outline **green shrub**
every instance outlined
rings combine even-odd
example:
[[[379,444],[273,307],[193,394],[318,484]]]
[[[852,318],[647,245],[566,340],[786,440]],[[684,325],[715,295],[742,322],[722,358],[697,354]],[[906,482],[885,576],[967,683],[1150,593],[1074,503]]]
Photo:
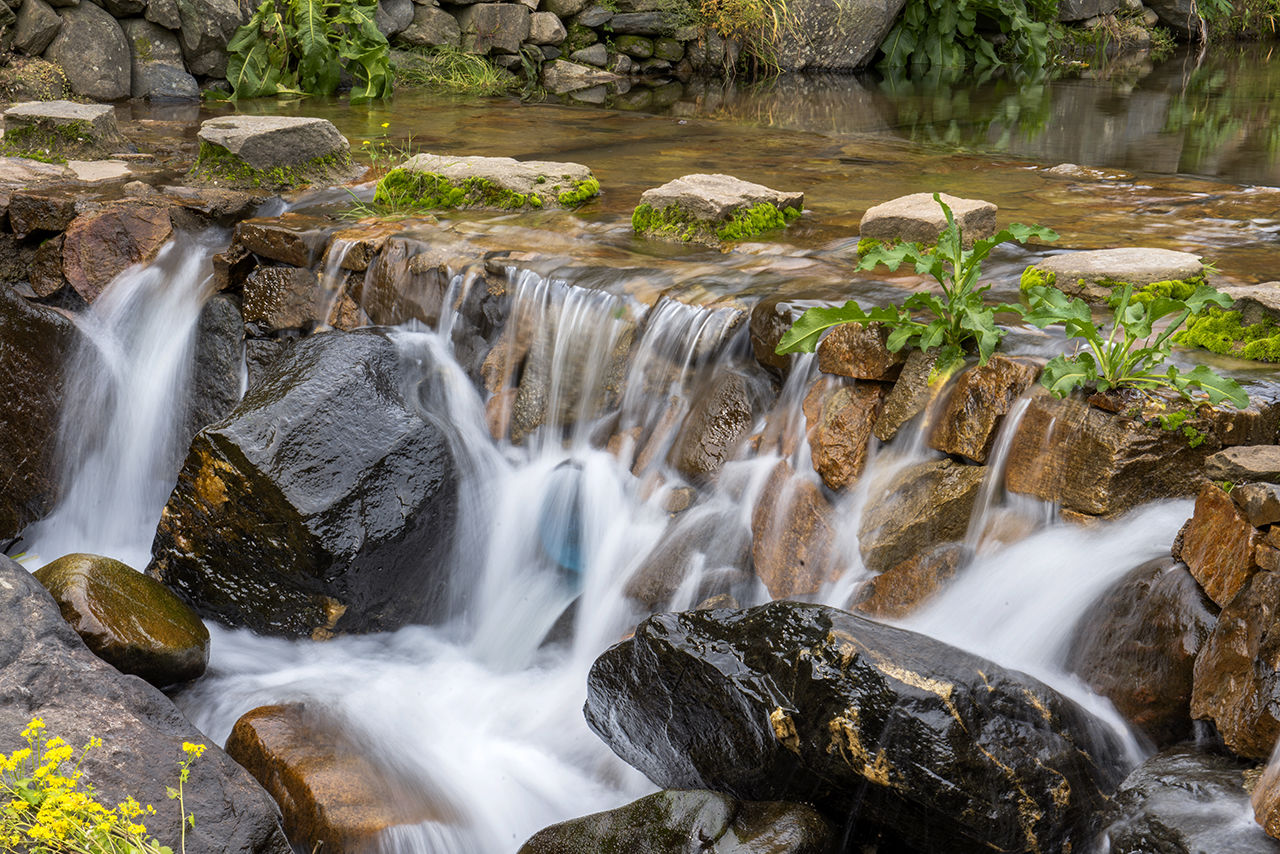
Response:
[[[1048,67],[1051,42],[1051,25],[1057,18],[1057,0],[908,0],[900,18],[881,45],[883,67],[892,68],[911,67],[915,70],[974,67],[981,69],[1007,64],[1019,65],[1032,70]],[[996,47],[996,34],[1003,37],[1002,45]]]

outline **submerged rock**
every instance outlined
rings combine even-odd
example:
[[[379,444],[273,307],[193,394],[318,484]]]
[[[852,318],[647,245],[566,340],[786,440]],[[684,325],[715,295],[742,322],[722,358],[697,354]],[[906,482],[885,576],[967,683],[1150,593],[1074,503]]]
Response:
[[[3,112],[4,150],[27,155],[40,155],[44,157],[90,159],[104,157],[112,153],[128,150],[129,145],[119,131],[113,106],[97,104],[83,104],[60,100],[16,104]]]
[[[503,210],[533,210],[547,208],[577,208],[600,193],[600,186],[588,167],[572,162],[522,161],[504,157],[458,156],[421,153],[409,159],[379,180],[373,201],[396,208],[423,210],[462,208],[483,208]]]
[[[853,840],[866,829],[886,827],[922,852],[1060,852],[1085,849],[1101,807],[1123,772],[1113,764],[1119,745],[1080,708],[1037,681],[931,639],[822,606],[777,601],[751,610],[659,614],[639,625],[635,635],[597,658],[588,679],[587,720],[620,756],[665,788],[710,788],[744,799],[805,801],[848,826]]]
[[[886,484],[873,484],[872,491],[882,497],[865,509],[859,532],[859,544],[864,563],[872,572],[881,572],[945,542],[963,539],[966,532],[985,469],[977,466],[958,465],[949,459],[914,465],[893,476]]]
[[[810,807],[794,803],[740,801],[715,791],[661,791],[619,808],[565,821],[536,832],[520,849],[518,854],[593,854],[616,851],[631,854],[820,854],[828,854],[835,837],[829,823]]]
[[[57,559],[33,573],[38,581],[52,594],[66,620],[94,654],[124,673],[136,675],[159,687],[197,679],[205,671],[209,653],[209,633],[196,613],[163,585],[114,559],[88,554],[70,554]]]
[[[103,804],[116,804],[128,797],[157,806],[157,814],[145,818],[149,834],[161,840],[178,840],[180,819],[177,809],[165,809],[167,787],[175,785],[184,741],[210,745],[194,763],[183,791],[186,811],[199,817],[186,834],[186,854],[291,854],[276,805],[245,771],[185,719],[160,691],[135,676],[126,676],[95,656],[64,620],[55,601],[29,572],[8,558],[0,557],[0,697],[0,752],[8,753],[21,746],[19,734],[33,716],[43,718],[49,736],[59,736],[72,745],[84,745],[92,737],[102,737],[104,745],[89,752],[80,767],[85,783],[93,786]]]
[[[633,229],[642,236],[715,246],[749,239],[770,230],[784,227],[801,214],[804,197],[802,193],[783,192],[723,174],[690,174],[644,192],[632,216]]]
[[[442,431],[423,420],[402,396],[403,373],[398,347],[379,330],[363,330],[350,333],[325,333],[302,340],[279,358],[226,419],[202,431],[194,440],[155,535],[150,572],[192,603],[201,614],[263,633],[296,636],[389,629],[436,615],[442,604],[455,515],[456,476],[452,456]]]
[[[929,193],[915,193],[876,205],[866,211],[861,221],[859,232],[860,238],[884,241],[911,241],[923,243],[934,243],[946,228],[946,219],[941,207]],[[938,196],[952,211],[953,216],[960,228],[965,245],[971,245],[975,239],[985,239],[995,234],[997,206],[982,200],[961,198],[942,193]]]
[[[834,550],[837,523],[833,509],[820,488],[808,480],[796,476],[788,464],[784,461],[778,463],[761,493],[752,514],[752,556],[757,575],[775,599],[816,594],[825,584],[839,577],[840,568]]]
[[[337,184],[355,177],[347,140],[329,120],[300,116],[259,116],[237,115],[204,120],[198,133],[200,153],[187,178],[195,183],[234,188],[286,189],[311,184]]]

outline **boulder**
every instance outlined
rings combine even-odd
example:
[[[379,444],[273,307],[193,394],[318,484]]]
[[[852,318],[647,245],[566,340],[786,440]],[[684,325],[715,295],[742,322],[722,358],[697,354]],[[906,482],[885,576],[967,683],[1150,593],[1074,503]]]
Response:
[[[244,284],[243,299],[243,314],[245,322],[257,325],[260,333],[275,333],[286,330],[311,331],[323,318],[327,301],[320,289],[316,274],[309,269],[284,266],[260,266],[248,275]]]
[[[804,401],[804,407],[812,464],[826,486],[834,491],[844,488],[861,477],[869,451],[873,425],[879,414],[887,388],[877,383],[865,382],[847,386],[834,384],[820,378],[814,383]]]
[[[945,378],[933,376],[937,363],[938,349],[928,350],[911,349],[894,385],[886,396],[883,407],[873,429],[875,437],[886,442],[892,440],[906,423],[924,411],[937,392],[943,387]]]
[[[91,2],[83,2],[77,5],[58,9],[63,24],[44,53],[45,58],[61,66],[74,93],[98,101],[122,100],[129,97],[131,89],[131,67],[129,46],[119,25],[110,13]]]
[[[479,55],[501,54],[512,55],[519,54],[521,44],[530,37],[531,15],[529,8],[520,3],[479,3],[463,7],[456,15],[461,34],[461,46],[465,51]]]
[[[753,424],[752,406],[746,382],[741,376],[733,373],[722,373],[715,377],[703,394],[696,396],[668,455],[668,462],[688,478],[705,477],[717,473],[730,458]]]
[[[71,286],[86,302],[92,303],[115,277],[132,265],[150,260],[171,239],[173,232],[168,206],[123,200],[80,215],[67,228],[62,248],[63,273]]]
[[[66,158],[92,159],[128,149],[129,145],[118,129],[113,106],[75,103],[68,101],[48,101],[16,104],[3,112],[4,146],[6,150]]]
[[[61,290],[67,284],[62,267],[62,247],[64,240],[64,234],[58,234],[43,241],[35,251],[29,269],[29,283],[36,296],[40,298],[47,298]]]
[[[650,611],[670,605],[673,596],[693,573],[700,572],[702,577],[693,598],[698,601],[750,581],[751,555],[751,532],[731,514],[691,512],[681,517],[626,581],[625,592],[627,596]]]
[[[458,46],[461,40],[461,32],[455,17],[437,6],[421,5],[414,3],[413,18],[409,26],[400,32],[396,38],[397,43],[413,46]]]
[[[568,19],[584,10],[589,4],[590,0],[543,0],[539,7],[546,11],[555,14],[562,19]]]
[[[181,29],[182,25],[181,15],[178,6],[177,0],[147,0],[146,7],[144,14],[145,19],[168,29],[176,31]]]
[[[240,189],[252,188],[275,189],[290,188],[313,183],[339,183],[354,177],[348,142],[330,121],[323,119],[300,116],[235,115],[204,120],[199,131],[200,155],[187,177],[190,181]]]
[[[29,56],[39,56],[49,45],[56,36],[62,25],[62,20],[44,0],[24,0],[17,13],[13,42],[14,49]]]
[[[209,653],[209,633],[196,613],[160,583],[111,558],[85,554],[68,554],[34,572],[35,578],[51,593],[65,619],[93,653],[123,673],[139,676],[159,688],[196,679],[205,672]]]
[[[14,233],[20,236],[25,236],[37,231],[64,232],[76,217],[79,207],[74,196],[63,193],[43,193],[29,191],[15,193],[10,197],[9,212],[9,224]]]
[[[561,45],[567,37],[567,32],[563,24],[555,14],[548,12],[534,12],[531,16],[529,40],[532,44],[543,45]]]
[[[1135,568],[1091,607],[1074,629],[1066,665],[1096,692],[1109,699],[1119,712],[1158,746],[1174,744],[1192,737],[1190,706],[1195,658],[1216,623],[1215,610],[1184,565],[1169,558],[1160,558]]]
[[[1148,501],[1196,494],[1204,480],[1204,461],[1209,449],[1203,445],[1192,447],[1184,435],[1119,414],[1104,411],[1076,398],[1056,399],[1044,389],[1036,389],[1013,437],[1008,457],[1005,485],[1007,490],[1057,502],[1068,510],[1093,515],[1117,515]]]
[[[1058,852],[1087,849],[1098,813],[1122,775],[1116,740],[1083,710],[1038,681],[932,639],[823,606],[776,602],[743,611],[699,611],[652,616],[638,626],[634,635],[598,657],[588,676],[587,722],[621,757],[663,788],[710,788],[742,799],[803,801],[859,831],[883,826],[922,852]]]
[[[835,512],[818,486],[808,480],[796,477],[786,461],[778,463],[758,498],[752,514],[752,553],[756,574],[775,599],[816,594],[825,584],[838,578],[841,570],[834,547],[836,526]]]
[[[0,556],[0,697],[0,751],[7,754],[20,746],[19,733],[33,717],[43,718],[48,736],[59,736],[72,745],[85,745],[91,737],[101,737],[103,746],[89,751],[79,767],[85,783],[94,787],[102,804],[113,805],[131,797],[158,810],[144,819],[149,835],[176,844],[180,834],[180,813],[166,796],[167,787],[176,786],[184,741],[209,746],[192,765],[184,789],[185,810],[197,817],[194,827],[188,828],[185,841],[186,854],[291,854],[275,803],[243,769],[186,720],[160,691],[135,676],[124,675],[94,655],[64,620],[54,599],[23,567]]]
[[[884,241],[910,241],[928,244],[936,241],[946,227],[946,218],[940,206],[931,193],[915,193],[873,206],[862,217],[859,232],[860,238]],[[953,216],[960,228],[964,245],[971,245],[975,239],[985,239],[995,234],[997,206],[983,200],[959,198],[941,192],[938,197],[952,210]]]
[[[302,704],[258,707],[238,719],[227,741],[226,752],[239,763],[282,805],[285,832],[295,847],[308,851],[351,851],[376,850],[380,834],[393,826],[441,820],[418,793],[422,790],[378,768],[366,758],[366,752],[347,735],[336,721],[327,720],[321,711]]]
[[[621,79],[618,74],[595,66],[591,60],[597,58],[595,54],[580,56],[587,53],[597,46],[575,52],[571,57],[574,61],[557,59],[543,65],[540,75],[542,86],[553,94],[560,95],[586,89],[603,84],[614,83]],[[604,45],[598,45],[601,49],[600,53],[604,53]],[[598,64],[603,66],[603,61]]]
[[[1247,326],[1268,321],[1275,323],[1280,321],[1280,282],[1273,281],[1255,285],[1229,286],[1218,289],[1233,300],[1230,310],[1240,312],[1241,316],[1240,321],[1242,326]]]
[[[244,249],[264,259],[295,267],[308,268],[318,261],[329,238],[330,229],[321,228],[315,219],[296,213],[287,213],[280,217],[246,220],[236,224],[229,253]]]
[[[142,19],[131,19],[120,22],[130,48],[132,76],[131,97],[153,100],[198,99],[201,93],[195,79],[186,69],[177,35],[163,27]]]
[[[573,63],[601,68],[608,63],[608,47],[602,43],[596,43],[570,53],[569,60]]]
[[[1208,457],[1205,462],[1205,475],[1212,480],[1237,482],[1246,481],[1261,481],[1269,483],[1280,483],[1280,446],[1272,445],[1229,447]]]
[[[224,294],[218,294],[210,298],[201,311],[196,331],[196,337],[183,446],[187,445],[198,430],[225,417],[240,399],[244,358],[244,320],[234,299]]]
[[[782,71],[800,70],[827,71],[848,73],[870,64],[905,4],[905,0],[794,0],[787,5],[788,24],[772,29],[772,55]]]
[[[781,297],[769,297],[758,302],[751,311],[749,323],[749,333],[753,356],[759,363],[777,375],[785,378],[789,372],[793,355],[778,355],[775,351],[782,337],[791,326],[793,320],[789,304]]]
[[[963,456],[977,463],[985,463],[994,443],[998,430],[1014,404],[1036,381],[1040,372],[1040,362],[1029,358],[1012,358],[995,353],[984,366],[976,366],[962,373],[952,390],[929,438],[929,446],[945,453]]]
[[[864,565],[873,572],[881,572],[943,543],[964,538],[985,470],[983,467],[959,465],[949,459],[913,465],[891,476],[887,483],[872,483],[872,491],[881,498],[864,510],[859,532],[859,543]]]
[[[801,214],[804,194],[783,192],[723,174],[690,174],[644,192],[632,216],[633,229],[642,236],[716,245],[749,239],[769,230],[782,227]]]
[[[909,354],[905,348],[891,353],[886,345],[890,330],[880,324],[845,323],[834,327],[823,339],[817,349],[819,370],[825,373],[857,379],[891,381],[897,378]]]
[[[1199,35],[1199,18],[1197,7],[1193,0],[1145,0],[1145,5],[1154,11],[1158,16],[1160,23],[1169,28],[1177,37],[1186,38]]]
[[[1246,790],[1246,766],[1234,758],[1203,752],[1191,746],[1173,747],[1147,760],[1123,781],[1107,814],[1106,837],[1112,854],[1280,854],[1280,843],[1267,837],[1260,829],[1244,818],[1249,812],[1249,796]]]
[[[656,36],[673,31],[673,16],[659,10],[633,12],[621,12],[613,15],[609,23],[614,32],[626,35],[615,39],[615,46],[626,36]],[[653,45],[650,40],[646,57],[652,55]],[[619,52],[627,53],[619,47]]]
[[[411,158],[379,180],[375,200],[432,208],[487,208],[505,210],[552,208],[576,208],[599,193],[599,184],[588,167],[576,163],[544,161],[520,161],[503,157],[458,156],[421,153]],[[525,8],[516,4],[512,8]]]
[[[1280,573],[1256,572],[1235,598],[1222,610],[1215,628],[1199,652],[1195,663],[1191,713],[1193,718],[1212,720],[1229,748],[1239,756],[1265,760],[1270,755],[1280,733],[1280,661],[1275,653],[1280,646]]]
[[[1049,257],[1029,268],[1047,277],[1052,274],[1052,283],[1065,292],[1089,302],[1106,303],[1117,283],[1128,283],[1138,286],[1164,281],[1185,280],[1203,276],[1204,268],[1199,256],[1188,253],[1163,249],[1135,247],[1112,249],[1070,252]]]
[[[1256,570],[1255,552],[1262,537],[1226,492],[1215,483],[1206,483],[1197,496],[1194,513],[1181,534],[1180,560],[1184,561],[1209,598],[1222,608],[1228,605]]]
[[[56,310],[29,303],[8,286],[0,286],[0,364],[5,365],[5,382],[0,385],[0,470],[5,472],[6,486],[0,499],[0,538],[8,539],[17,536],[28,524],[41,518],[52,509],[58,492],[58,475],[54,444],[49,438],[57,434],[64,387],[62,368],[80,338],[73,322]]]
[[[714,791],[697,790],[693,791],[662,791],[618,808],[558,823],[537,832],[520,849],[518,854],[584,854],[588,852],[624,851],[633,854],[774,854],[826,854],[834,843],[834,833],[828,822],[809,806],[782,802],[744,802]]]
[[[638,35],[632,34],[630,35],[619,35],[614,38],[614,48],[620,54],[636,60],[647,60],[653,56],[654,46],[651,39]],[[643,17],[636,15],[615,15],[612,21],[616,21],[621,18]],[[660,20],[661,15],[657,13],[645,13],[645,16],[652,15]]]
[[[413,24],[415,20],[415,10],[416,4],[411,0],[378,0],[374,17],[376,27],[383,36],[390,40]]]
[[[1121,0],[1064,0],[1059,4],[1057,18],[1058,22],[1078,22],[1104,15],[1109,15],[1117,11],[1121,6]]]
[[[1242,512],[1250,525],[1259,528],[1280,522],[1280,486],[1275,484],[1251,483],[1234,487],[1229,494],[1233,502]]]
[[[961,543],[945,543],[929,551],[909,558],[867,581],[856,594],[853,609],[876,619],[899,619],[908,615],[940,591],[967,563],[970,556],[966,548]]]
[[[324,333],[301,340],[274,362],[227,418],[197,434],[163,514],[152,548],[151,574],[169,585],[206,616],[263,633],[295,636],[391,629],[434,616],[442,606],[455,516],[456,471],[445,436],[400,396],[407,382],[397,346],[377,329]]]
[[[226,77],[228,55],[226,49],[227,44],[238,28],[249,19],[251,9],[247,4],[243,7],[235,0],[176,0],[176,12],[181,25],[177,28],[187,69],[194,75],[214,77]],[[169,26],[168,22],[158,18],[171,18],[174,10],[167,9],[166,14],[148,18],[164,26]],[[148,8],[155,4],[157,0],[149,0]]]

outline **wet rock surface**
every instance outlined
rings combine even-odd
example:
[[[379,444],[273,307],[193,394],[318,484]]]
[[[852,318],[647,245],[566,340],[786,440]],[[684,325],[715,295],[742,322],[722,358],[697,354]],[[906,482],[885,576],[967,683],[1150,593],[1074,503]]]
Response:
[[[697,602],[709,595],[741,587],[750,579],[751,557],[751,533],[729,514],[694,512],[680,519],[664,537],[663,541],[645,559],[626,582],[625,595],[652,611],[668,603],[693,571],[702,573],[702,581],[693,598]]]
[[[936,241],[946,227],[946,218],[941,208],[930,193],[915,193],[873,206],[863,215],[859,231],[860,237],[888,241],[910,241],[928,243]],[[997,206],[982,200],[960,198],[943,193],[938,196],[952,211],[967,246],[974,241],[995,235]]]
[[[1114,757],[1116,748],[1081,709],[1036,681],[930,639],[821,606],[776,602],[753,609],[654,615],[639,626],[634,637],[609,649],[595,663],[588,679],[587,721],[618,754],[663,787],[711,788],[744,799],[806,801],[848,826],[851,837],[880,824],[925,852],[1020,851],[1053,853],[1086,846],[1099,810],[1123,772],[1098,764],[1093,757]]]
[[[186,430],[183,444],[187,445],[198,430],[225,417],[239,401],[242,381],[244,341],[244,321],[236,301],[223,293],[210,298],[202,309],[197,326],[190,399],[187,404]]]
[[[957,380],[929,438],[929,446],[941,451],[965,457],[977,463],[985,463],[1004,418],[1018,399],[1036,381],[1041,367],[1034,359],[1010,358],[996,353],[985,365],[965,371]]]
[[[116,276],[132,265],[152,259],[174,234],[167,206],[128,202],[122,202],[81,214],[67,228],[62,247],[63,272],[69,284],[87,302],[93,302]]]
[[[890,441],[906,423],[924,411],[942,383],[929,381],[937,362],[937,350],[924,351],[913,349],[908,356],[896,381],[886,397],[883,408],[873,428],[874,435],[882,441]]]
[[[775,469],[760,496],[752,514],[752,556],[757,575],[775,599],[815,594],[826,583],[837,578],[840,570],[834,551],[836,523],[834,511],[819,487],[812,482],[794,476],[788,464],[782,461]]]
[[[55,601],[25,568],[0,556],[0,695],[8,699],[0,705],[0,752],[8,753],[19,747],[19,734],[34,715],[44,719],[48,733],[83,746],[94,735],[102,738],[105,745],[90,752],[81,766],[85,782],[94,786],[102,803],[115,804],[131,795],[141,803],[157,805],[157,815],[147,817],[148,832],[160,839],[178,839],[180,819],[177,809],[167,808],[166,788],[174,784],[185,741],[210,745],[193,767],[183,795],[187,810],[200,818],[186,834],[187,854],[224,854],[230,850],[247,854],[291,854],[275,803],[244,770],[185,719],[161,692],[137,677],[123,675],[91,653],[61,615]]]
[[[865,511],[859,532],[859,543],[864,563],[872,572],[881,572],[945,542],[963,539],[967,529],[984,471],[983,467],[959,465],[949,460],[915,464],[882,483],[873,484],[872,489],[882,497]]]
[[[872,324],[847,323],[834,327],[823,339],[817,349],[819,368],[822,372],[857,379],[891,381],[897,378],[908,355],[908,351],[904,349],[892,354],[886,346],[889,330],[878,323]]]
[[[880,412],[887,387],[871,382],[858,383],[851,386],[835,385],[819,379],[805,398],[804,407],[812,464],[828,488],[838,490],[847,487],[860,477],[865,466],[874,424]]]
[[[1280,446],[1272,445],[1258,445],[1227,448],[1217,452],[1208,457],[1205,464],[1205,473],[1208,478],[1221,481],[1225,480],[1234,482],[1247,481],[1262,481],[1270,483],[1280,483]]]
[[[387,629],[430,617],[441,602],[456,510],[454,464],[442,431],[424,421],[401,397],[402,372],[398,349],[381,331],[365,330],[349,333],[324,333],[298,342],[274,363],[227,419],[202,431],[193,442],[157,531],[150,571],[208,616],[264,633],[298,636]]]
[[[1261,536],[1229,495],[1218,484],[1206,484],[1197,496],[1194,514],[1182,533],[1179,556],[1211,599],[1220,607],[1228,606],[1258,567],[1254,555]]]
[[[669,462],[686,477],[696,478],[714,474],[721,469],[752,425],[752,409],[747,382],[737,374],[727,373],[714,379],[705,395],[695,401],[676,438],[669,456]]]
[[[897,619],[906,616],[922,605],[943,588],[964,566],[971,556],[961,543],[946,543],[931,550],[905,560],[866,582],[855,596],[854,610],[878,619]]]

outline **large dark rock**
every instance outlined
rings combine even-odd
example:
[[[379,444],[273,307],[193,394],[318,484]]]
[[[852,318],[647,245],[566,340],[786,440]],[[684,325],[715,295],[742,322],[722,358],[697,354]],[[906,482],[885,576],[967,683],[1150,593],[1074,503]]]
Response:
[[[83,745],[92,737],[102,737],[104,746],[90,751],[80,769],[103,803],[113,805],[129,796],[158,810],[144,821],[150,834],[175,846],[179,837],[180,816],[176,804],[166,799],[166,787],[176,785],[183,741],[210,745],[193,765],[183,793],[187,811],[196,815],[195,826],[186,832],[187,854],[290,854],[276,805],[246,772],[185,719],[161,692],[135,676],[125,676],[92,654],[61,615],[52,597],[23,567],[0,556],[0,698],[0,752],[8,753],[21,745],[19,734],[32,717],[42,717],[50,736],[59,736],[72,745]]]
[[[5,365],[5,381],[0,384],[0,471],[4,471],[6,485],[0,496],[0,538],[14,537],[27,525],[51,511],[58,486],[53,442],[49,439],[56,434],[63,393],[62,366],[79,336],[71,320],[51,308],[30,304],[9,287],[0,287],[0,364]]]
[[[1169,558],[1159,558],[1136,568],[1091,607],[1076,628],[1066,664],[1098,693],[1110,699],[1120,713],[1161,747],[1192,737],[1190,703],[1195,657],[1216,623],[1215,610],[1185,566]]]
[[[827,854],[834,839],[830,825],[809,806],[782,802],[743,802],[716,792],[697,790],[693,791],[661,791],[618,808],[558,823],[537,832],[520,849],[519,854],[592,854],[615,851],[636,854]]]
[[[130,48],[132,76],[131,97],[152,100],[196,99],[200,98],[198,82],[186,69],[177,35],[157,24],[141,19],[128,19],[120,23]]]
[[[242,6],[234,0],[176,0],[176,11],[181,25],[179,29],[181,49],[189,71],[193,74],[220,77],[226,74],[228,57],[226,45],[239,26],[247,21],[251,8],[247,5]]]
[[[923,852],[1060,852],[1086,849],[1099,810],[1123,773],[1114,763],[1119,747],[1082,709],[1037,681],[931,639],[822,606],[775,602],[743,611],[705,611],[656,615],[638,626],[634,637],[604,652],[590,671],[586,712],[589,723],[620,756],[665,788],[711,788],[743,799],[806,801],[857,828],[886,827]]]
[[[456,473],[443,431],[423,419],[401,396],[405,380],[397,347],[378,329],[324,334],[302,340],[270,368],[226,419],[197,434],[162,517],[153,546],[151,571],[207,616],[269,634],[326,636],[331,631],[386,630],[432,616],[441,604],[455,516]]]
[[[185,443],[189,441],[198,430],[225,417],[239,401],[244,367],[244,324],[239,308],[230,296],[219,294],[211,298],[202,309],[197,325],[190,396],[187,407]]]
[[[61,66],[74,93],[94,100],[107,101],[129,98],[131,88],[131,57],[128,43],[119,25],[110,13],[91,2],[58,9],[63,24],[45,52],[45,57]]]

